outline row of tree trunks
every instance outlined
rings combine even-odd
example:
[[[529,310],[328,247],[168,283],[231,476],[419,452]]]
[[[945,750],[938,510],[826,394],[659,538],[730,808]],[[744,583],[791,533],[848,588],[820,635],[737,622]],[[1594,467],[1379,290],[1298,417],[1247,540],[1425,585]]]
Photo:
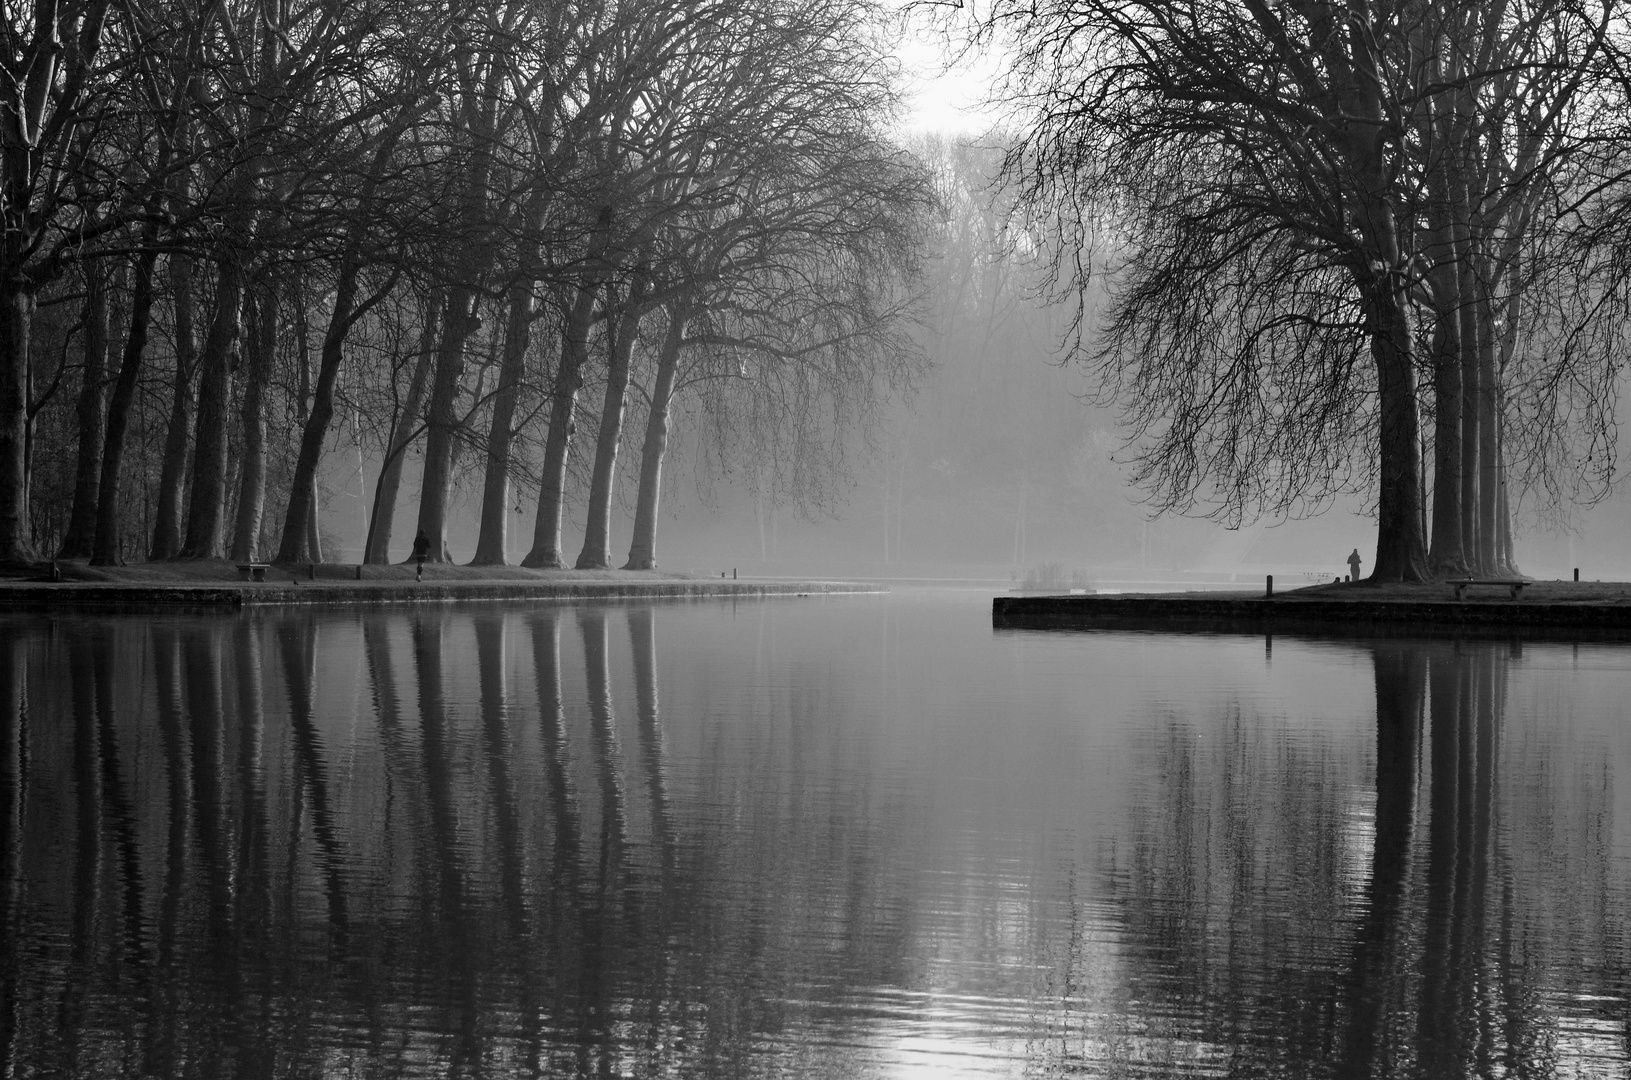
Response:
[[[478,544],[471,565],[502,565],[507,562],[508,516],[510,497],[510,455],[514,432],[513,426],[534,314],[533,280],[525,274],[510,287],[509,306],[498,387],[495,392],[488,441]]]
[[[264,514],[266,491],[266,458],[267,424],[265,403],[277,342],[279,296],[275,287],[267,287],[246,305],[250,331],[245,351],[247,362],[246,380],[241,407],[243,446],[239,493],[231,557],[238,562],[252,562],[256,557]]]
[[[610,567],[610,513],[627,395],[631,374],[631,361],[645,304],[646,283],[638,276],[622,306],[606,312],[608,367],[596,443],[596,455],[592,470],[584,543],[575,565],[576,569],[606,569]]]
[[[568,454],[574,432],[577,395],[583,384],[583,370],[587,362],[589,342],[600,284],[596,278],[590,278],[578,286],[576,296],[563,328],[559,360],[555,376],[532,546],[521,565],[531,568],[563,568],[561,545],[563,502]]]
[[[239,340],[241,336],[245,269],[237,259],[229,256],[221,261],[212,321],[200,357],[201,370],[194,455],[185,540],[180,557],[198,559],[225,557],[224,535],[228,469],[229,416],[234,373],[239,361]]]
[[[417,529],[432,541],[428,562],[446,562],[446,513],[451,481],[455,445],[464,424],[455,410],[465,363],[465,342],[480,325],[475,309],[477,294],[471,286],[460,284],[448,288],[440,343],[437,350],[430,395],[425,418],[426,440]]]
[[[154,276],[160,227],[155,222],[144,229],[144,247],[134,264],[130,318],[120,369],[109,402],[98,494],[98,507],[92,564],[110,566],[123,564],[119,500],[125,440],[141,369],[145,356],[155,290]]]

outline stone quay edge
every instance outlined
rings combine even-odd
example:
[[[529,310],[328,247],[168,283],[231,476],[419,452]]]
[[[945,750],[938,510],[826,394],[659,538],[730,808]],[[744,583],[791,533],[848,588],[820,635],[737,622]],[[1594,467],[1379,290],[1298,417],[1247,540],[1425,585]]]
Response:
[[[1519,635],[1631,639],[1631,600],[1569,601],[1483,598],[1478,600],[1305,597],[1213,592],[1197,593],[1042,596],[1036,595],[996,596],[993,601],[992,624],[997,629],[1111,630],[1246,633],[1289,631],[1364,636]]]

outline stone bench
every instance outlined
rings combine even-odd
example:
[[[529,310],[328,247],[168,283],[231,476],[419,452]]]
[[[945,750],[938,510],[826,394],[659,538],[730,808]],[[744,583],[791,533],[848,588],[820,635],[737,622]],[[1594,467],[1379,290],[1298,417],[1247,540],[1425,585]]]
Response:
[[[1509,597],[1517,600],[1528,581],[1505,579],[1452,579],[1448,582],[1454,590],[1456,601],[1464,599],[1465,590],[1470,586],[1477,585],[1502,586],[1510,590]]]
[[[256,581],[265,582],[266,571],[270,568],[270,564],[250,562],[250,563],[235,564],[242,581]]]

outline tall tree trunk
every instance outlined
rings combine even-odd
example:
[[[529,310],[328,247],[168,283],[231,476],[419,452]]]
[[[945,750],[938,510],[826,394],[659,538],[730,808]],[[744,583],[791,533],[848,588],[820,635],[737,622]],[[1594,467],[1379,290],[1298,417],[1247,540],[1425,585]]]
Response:
[[[684,341],[685,316],[677,304],[668,311],[668,326],[659,354],[650,400],[642,453],[632,543],[625,569],[640,570],[656,569],[656,536],[660,496],[662,463],[667,447],[671,407],[679,358]]]
[[[1460,304],[1456,265],[1452,262],[1437,264],[1432,271],[1434,316],[1433,339],[1433,366],[1435,411],[1433,507],[1429,569],[1436,578],[1463,575],[1467,572],[1467,562],[1462,544],[1462,454]]]
[[[277,338],[278,296],[275,287],[270,287],[247,305],[251,314],[250,332],[246,348],[247,374],[241,410],[244,444],[232,555],[234,561],[247,562],[255,558],[262,525],[266,490],[266,436],[265,391],[269,382]]]
[[[1380,582],[1425,580],[1427,573],[1421,518],[1419,421],[1409,322],[1404,303],[1389,279],[1378,279],[1372,290],[1372,353],[1377,366],[1380,413],[1379,452],[1378,546],[1371,579]]]
[[[132,293],[130,320],[119,373],[110,399],[99,487],[95,544],[92,565],[119,565],[123,562],[120,536],[119,492],[126,432],[148,337],[154,293],[153,280],[157,254],[158,227],[153,225],[144,231],[144,250],[136,259]]]
[[[1481,280],[1477,301],[1480,330],[1478,346],[1479,378],[1478,406],[1479,410],[1479,541],[1478,554],[1481,573],[1496,574],[1503,570],[1498,552],[1499,458],[1497,404],[1500,397],[1496,371],[1496,329],[1494,323],[1494,307],[1487,283]]]
[[[596,442],[596,455],[592,470],[588,513],[583,547],[576,562],[577,569],[607,569],[610,565],[609,520],[630,375],[632,351],[637,338],[644,300],[644,288],[637,283],[631,290],[616,321],[608,312],[608,326],[615,331],[610,334],[607,378]]]
[[[474,288],[461,284],[448,288],[441,340],[437,351],[433,382],[426,417],[426,445],[417,528],[431,540],[432,548],[427,561],[446,562],[446,515],[455,445],[461,424],[455,408],[465,361],[465,342],[481,323],[474,310],[477,297]]]
[[[228,468],[228,417],[240,330],[245,275],[236,255],[229,255],[222,263],[216,294],[216,308],[200,359],[201,371],[195,451],[186,539],[181,557],[198,559],[219,558],[226,555],[223,540]]]
[[[424,316],[418,350],[407,397],[400,415],[394,420],[386,455],[376,487],[364,557],[366,564],[387,564],[403,463],[408,447],[416,436],[440,324],[440,291],[431,294]]]
[[[1481,451],[1479,402],[1481,371],[1478,361],[1479,320],[1475,301],[1478,285],[1474,266],[1468,209],[1463,201],[1458,208],[1458,249],[1460,261],[1459,285],[1462,302],[1460,307],[1461,371],[1461,434],[1462,460],[1461,464],[1462,544],[1469,571],[1481,575],[1488,571],[1479,563],[1479,460]]]
[[[153,560],[174,558],[180,552],[182,506],[195,401],[192,381],[197,368],[197,351],[193,312],[193,282],[191,257],[177,251],[169,256],[169,266],[173,298],[175,342],[175,365],[172,404],[161,469],[154,532],[148,558]]]
[[[472,565],[503,565],[506,561],[510,485],[509,468],[513,419],[518,400],[533,313],[532,280],[523,275],[511,288],[499,387],[495,393],[488,442],[480,532]]]
[[[576,299],[563,330],[559,362],[553,388],[549,430],[547,435],[532,549],[522,562],[523,566],[533,568],[564,568],[561,552],[561,528],[567,460],[574,431],[576,397],[583,384],[583,368],[587,360],[588,338],[593,322],[598,282],[579,285]]]
[[[59,552],[61,558],[89,557],[93,552],[102,453],[105,436],[105,415],[106,377],[109,355],[109,317],[107,295],[107,268],[96,259],[83,265],[86,286],[84,356],[82,380],[76,408],[79,440],[73,501],[69,524]]]
[[[33,298],[28,284],[15,272],[19,256],[9,250],[15,241],[9,237],[2,242],[10,257],[0,269],[0,565],[33,563],[38,557],[27,512],[28,474],[26,462],[29,352]]]

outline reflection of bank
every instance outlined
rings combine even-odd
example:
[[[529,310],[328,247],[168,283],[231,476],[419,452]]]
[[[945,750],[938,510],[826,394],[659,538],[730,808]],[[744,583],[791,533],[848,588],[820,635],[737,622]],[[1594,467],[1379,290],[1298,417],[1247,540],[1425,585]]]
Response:
[[[22,1072],[89,1074],[91,1062],[119,1061],[146,1075],[232,1075],[272,1061],[314,1075],[341,1061],[392,1075],[458,1076],[506,1070],[525,1075],[735,1075],[775,1072],[777,1058],[762,1048],[820,1042],[824,1057],[852,1022],[857,989],[904,984],[912,930],[907,878],[881,848],[898,824],[867,800],[868,773],[846,768],[841,787],[804,782],[799,762],[853,746],[832,699],[835,676],[814,664],[793,665],[736,728],[721,715],[708,651],[662,631],[672,609],[635,605],[350,614],[306,611],[249,618],[0,620],[0,1057]],[[693,750],[677,772],[668,759],[674,745]]]
[[[1565,1068],[1570,1027],[1609,1025],[1624,1034],[1625,995],[1619,959],[1580,965],[1548,953],[1560,939],[1590,958],[1617,956],[1611,920],[1573,927],[1545,890],[1564,889],[1536,867],[1594,842],[1581,833],[1545,828],[1565,805],[1601,806],[1601,792],[1538,782],[1530,763],[1503,756],[1511,654],[1501,643],[1398,641],[1370,645],[1375,687],[1374,777],[1339,765],[1346,754],[1333,744],[1288,741],[1268,716],[1253,715],[1237,702],[1220,708],[1229,721],[1200,734],[1181,716],[1154,742],[1153,785],[1134,811],[1129,830],[1098,874],[1115,940],[1118,989],[1071,1005],[1083,1035],[1072,1055],[1110,1074],[1141,1061],[1164,1060],[1177,1072],[1226,1061],[1235,1074],[1458,1077]],[[1607,885],[1584,877],[1578,886]]]

